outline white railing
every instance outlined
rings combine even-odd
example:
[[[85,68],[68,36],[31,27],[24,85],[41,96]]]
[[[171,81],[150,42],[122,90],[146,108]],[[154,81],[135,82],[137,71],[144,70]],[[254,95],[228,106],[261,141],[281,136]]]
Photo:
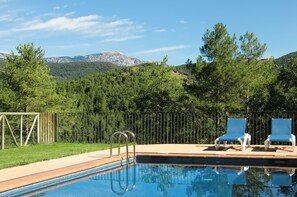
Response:
[[[30,137],[31,136],[34,129],[35,124],[36,126],[37,139],[37,143],[39,143],[39,113],[34,113],[16,112],[0,112],[0,123],[2,124],[1,137],[1,145],[3,150],[5,147],[5,125],[7,126],[12,137],[14,141],[17,146],[26,146]],[[24,116],[32,116],[34,117],[33,122],[26,137],[25,136],[25,140],[23,140],[24,135],[23,132],[23,120]],[[18,116],[20,124],[19,125],[19,144],[15,133],[15,130],[12,128],[8,117],[12,117],[10,116]]]

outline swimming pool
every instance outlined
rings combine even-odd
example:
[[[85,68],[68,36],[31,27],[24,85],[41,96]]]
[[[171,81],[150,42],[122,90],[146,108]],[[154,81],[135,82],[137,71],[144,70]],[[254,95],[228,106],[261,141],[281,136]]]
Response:
[[[257,167],[222,165],[210,165],[198,166],[183,165],[138,164],[122,168],[102,174],[97,174],[73,181],[69,183],[65,183],[51,187],[32,193],[27,193],[26,196],[120,196],[150,196],[148,197],[157,196],[294,196],[297,191],[297,176],[295,173],[295,168],[265,167]]]

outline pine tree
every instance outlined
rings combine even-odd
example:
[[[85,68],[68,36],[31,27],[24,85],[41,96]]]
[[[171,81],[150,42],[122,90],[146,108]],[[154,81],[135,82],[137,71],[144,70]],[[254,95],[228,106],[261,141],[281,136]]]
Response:
[[[241,36],[239,40],[241,41],[240,50],[240,57],[242,61],[243,66],[242,67],[242,71],[244,71],[243,79],[241,80],[245,81],[245,85],[243,87],[244,91],[245,105],[246,114],[252,109],[256,110],[260,110],[264,106],[267,101],[269,97],[269,86],[275,81],[276,77],[276,69],[273,64],[273,59],[261,59],[266,50],[266,44],[261,44],[258,40],[253,33],[248,33],[248,31],[245,35]]]
[[[238,64],[237,57],[238,59],[238,47],[235,42],[236,38],[235,35],[231,36],[228,33],[225,25],[219,23],[214,26],[214,31],[207,30],[203,38],[204,44],[200,49],[201,55],[197,58],[197,62],[193,69],[192,73],[195,79],[187,85],[188,90],[199,99],[198,106],[200,108],[210,110],[217,110],[222,111],[226,109],[232,110],[241,108],[240,96],[241,88],[241,64]]]
[[[54,110],[57,105],[58,97],[55,91],[55,84],[52,78],[49,74],[49,69],[43,59],[44,51],[39,47],[35,49],[34,44],[30,43],[28,44],[20,45],[16,48],[17,54],[12,52],[11,56],[7,56],[4,62],[4,67],[0,74],[2,79],[2,83],[3,89],[0,99],[1,106],[5,110],[24,112],[41,111],[45,111]]]

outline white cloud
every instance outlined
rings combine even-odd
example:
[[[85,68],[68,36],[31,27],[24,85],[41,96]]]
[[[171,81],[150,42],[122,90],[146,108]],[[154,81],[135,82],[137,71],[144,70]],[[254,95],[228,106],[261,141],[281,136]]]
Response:
[[[101,16],[95,15],[91,15],[76,17],[69,17],[69,15],[73,15],[75,13],[71,12],[61,17],[52,18],[48,20],[43,20],[39,19],[25,22],[12,30],[13,32],[34,31],[53,31],[76,32],[85,36],[95,36],[104,37],[104,42],[120,42],[134,39],[138,39],[144,36],[140,34],[144,31],[143,26],[135,23],[129,19],[124,19],[106,18]]]
[[[143,35],[132,35],[134,36],[130,36],[115,38],[111,38],[103,40],[103,42],[121,42],[131,40],[139,39],[143,37]]]
[[[66,16],[64,17],[74,15],[76,13],[74,12],[69,12],[63,15]]]
[[[64,9],[68,7],[68,5],[65,5],[61,6],[56,6],[52,9],[55,10],[59,10],[63,8],[64,8]]]
[[[171,46],[159,48],[148,50],[146,50],[139,53],[143,54],[147,54],[156,53],[167,52],[174,51],[190,47],[189,45],[174,45],[176,46]]]
[[[98,24],[96,21],[99,17],[95,15],[91,15],[87,16],[84,16],[76,18],[71,19],[71,18],[64,17],[60,17],[54,18],[44,22],[38,20],[25,23],[22,28],[18,29],[16,29],[20,31],[41,30],[55,31],[64,30],[73,30],[75,31],[80,30],[87,29]]]
[[[158,29],[153,31],[155,32],[162,33],[167,31],[164,29]]]
[[[183,24],[187,24],[188,22],[184,20],[180,20],[179,23]]]
[[[15,18],[13,16],[9,15],[4,15],[0,16],[0,22],[8,22],[13,20]]]
[[[62,8],[59,6],[57,6],[52,9],[54,10],[58,10]]]

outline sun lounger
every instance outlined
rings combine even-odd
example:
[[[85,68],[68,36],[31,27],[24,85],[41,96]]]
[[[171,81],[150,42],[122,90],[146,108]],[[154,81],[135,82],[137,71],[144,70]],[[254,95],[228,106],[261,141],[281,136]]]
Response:
[[[277,118],[272,118],[272,124],[271,133],[265,141],[265,150],[267,150],[272,142],[291,142],[293,149],[294,152],[295,144],[296,140],[295,135],[292,134],[292,119],[288,118],[289,119]]]
[[[215,140],[215,147],[218,151],[219,147],[219,145],[221,141],[224,143],[224,147],[227,143],[227,141],[237,141],[241,143],[241,150],[245,150],[247,142],[249,147],[250,146],[251,136],[247,133],[245,133],[246,129],[246,118],[228,118],[227,125],[227,132],[226,134],[219,137]]]

